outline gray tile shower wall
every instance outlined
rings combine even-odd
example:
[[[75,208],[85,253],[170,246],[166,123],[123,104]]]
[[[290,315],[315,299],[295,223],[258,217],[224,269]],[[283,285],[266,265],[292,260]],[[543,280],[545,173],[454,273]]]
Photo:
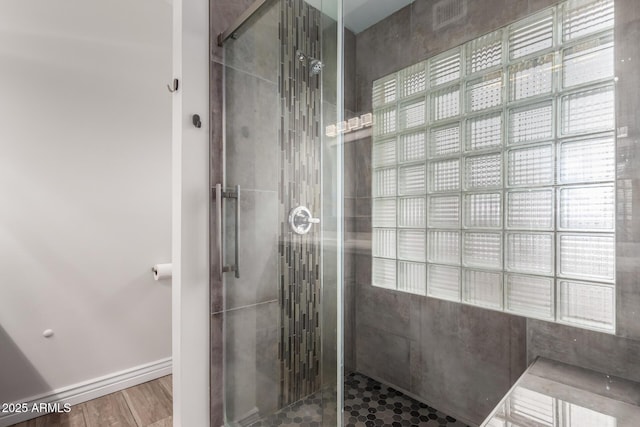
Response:
[[[356,349],[356,370],[406,391],[451,415],[472,424],[480,424],[526,367],[525,342],[526,321],[521,318],[464,305],[375,288],[365,281],[357,286]],[[365,255],[358,260],[370,263]]]
[[[252,415],[256,408],[259,414],[270,414],[279,408],[278,394],[273,392],[279,388],[278,340],[280,332],[278,328],[280,312],[278,300],[240,308],[226,312],[225,324],[228,337],[224,351],[227,357],[225,374],[227,379],[225,391],[226,407],[226,414],[229,420],[242,420]],[[256,331],[248,335],[247,331]]]
[[[586,330],[535,320],[528,320],[527,335],[527,349],[529,362],[532,363],[536,357],[545,357],[586,368],[640,382],[640,340],[605,334],[597,333]]]
[[[639,210],[640,160],[640,124],[637,119],[640,103],[640,85],[637,64],[640,59],[640,4],[635,0],[616,0],[616,74],[618,78],[618,127],[626,127],[626,135],[618,135],[617,289],[618,313],[618,337],[484,310],[371,287],[370,209],[371,203],[371,140],[366,136],[347,148],[347,180],[352,183],[356,207],[352,226],[359,244],[354,256],[356,284],[355,304],[356,370],[400,387],[451,414],[471,423],[479,424],[531,361],[541,356],[636,380],[640,377],[640,285],[640,220],[633,215]],[[371,112],[371,83],[378,78],[427,58],[557,3],[553,0],[499,0],[467,1],[467,18],[434,32],[432,26],[432,7],[436,0],[418,0],[356,36],[356,80],[344,91],[355,91],[357,114]]]

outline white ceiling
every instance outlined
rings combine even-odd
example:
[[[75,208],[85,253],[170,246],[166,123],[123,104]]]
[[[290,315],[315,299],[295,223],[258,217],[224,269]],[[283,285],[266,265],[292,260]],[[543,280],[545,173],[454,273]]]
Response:
[[[395,12],[413,2],[413,0],[344,0],[344,18],[345,26],[356,34],[364,30],[394,13]]]
[[[400,9],[412,3],[414,0],[343,0],[344,16],[344,22],[346,27],[357,34],[394,13]],[[322,10],[322,0],[305,0],[310,4],[315,7]],[[334,18],[338,15],[335,10],[327,10],[327,3],[335,3],[325,1],[325,7],[323,11]]]

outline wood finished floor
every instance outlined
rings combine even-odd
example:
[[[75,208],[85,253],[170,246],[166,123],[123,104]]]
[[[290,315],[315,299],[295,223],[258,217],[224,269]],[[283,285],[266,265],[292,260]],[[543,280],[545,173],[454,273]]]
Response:
[[[17,424],[12,427],[172,427],[172,376],[166,376],[156,380],[145,383],[74,406],[69,414],[50,414]]]

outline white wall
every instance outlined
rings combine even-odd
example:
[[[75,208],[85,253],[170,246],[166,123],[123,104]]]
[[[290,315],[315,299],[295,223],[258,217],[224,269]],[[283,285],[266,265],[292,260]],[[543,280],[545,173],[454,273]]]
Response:
[[[154,263],[171,261],[171,96],[165,87],[171,78],[171,4],[162,0],[1,0],[0,15],[0,402],[19,400],[171,356],[171,284],[153,281],[150,269]],[[50,327],[56,334],[46,340],[41,333]]]

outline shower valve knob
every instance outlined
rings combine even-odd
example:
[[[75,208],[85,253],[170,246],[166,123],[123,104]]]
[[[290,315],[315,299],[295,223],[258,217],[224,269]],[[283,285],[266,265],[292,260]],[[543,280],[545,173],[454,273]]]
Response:
[[[319,224],[321,219],[313,217],[309,209],[304,206],[298,206],[290,211],[289,218],[289,223],[292,230],[294,233],[302,235],[307,234],[310,230],[313,224]]]

